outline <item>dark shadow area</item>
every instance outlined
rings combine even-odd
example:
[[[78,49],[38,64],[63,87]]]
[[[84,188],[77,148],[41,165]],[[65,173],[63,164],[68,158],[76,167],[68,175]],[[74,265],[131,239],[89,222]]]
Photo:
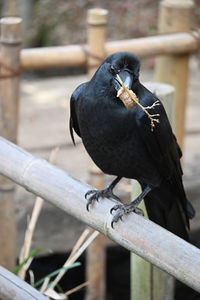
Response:
[[[106,300],[115,300],[119,299],[128,300],[130,299],[130,255],[129,251],[120,246],[111,246],[107,248],[107,255],[106,292]],[[38,258],[33,260],[31,264],[30,268],[33,272],[35,276],[35,281],[39,280],[39,279],[61,267],[64,263],[69,255],[69,253],[65,254],[59,253],[47,256]],[[81,284],[86,281],[85,274],[85,262],[86,258],[84,253],[78,260],[82,264],[79,267],[69,270],[60,282],[61,287],[65,291],[69,290]],[[200,294],[195,291],[182,283],[176,280],[175,289],[175,300],[200,300]],[[69,296],[69,300],[83,300],[85,293],[85,287],[83,289]],[[196,240],[200,235],[200,231],[192,233],[192,239],[196,245]],[[29,283],[29,274],[26,279]]]
[[[113,246],[107,248],[107,262],[106,284],[107,288],[106,293],[106,299],[112,300],[117,299],[130,299],[130,255],[129,251],[120,246]],[[64,263],[69,255],[69,253],[65,254],[62,253],[58,254],[58,253],[47,256],[34,259],[29,268],[33,271],[35,278],[35,282],[50,273],[61,267]],[[70,269],[60,282],[60,285],[65,292],[81,284],[86,281],[85,274],[85,253],[77,260],[82,264],[78,268]],[[85,292],[85,288],[71,295],[69,297],[70,300],[80,300],[84,299]],[[29,276],[28,274],[25,280],[29,282]]]

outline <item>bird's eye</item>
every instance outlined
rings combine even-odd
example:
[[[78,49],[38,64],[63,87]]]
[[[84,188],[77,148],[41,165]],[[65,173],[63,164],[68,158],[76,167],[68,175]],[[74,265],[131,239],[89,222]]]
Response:
[[[110,67],[110,70],[111,74],[115,75],[117,73],[115,68],[112,64]]]

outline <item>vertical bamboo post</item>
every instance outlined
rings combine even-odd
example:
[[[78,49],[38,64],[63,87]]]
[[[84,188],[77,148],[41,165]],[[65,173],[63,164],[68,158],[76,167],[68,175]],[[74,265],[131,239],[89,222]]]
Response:
[[[185,116],[185,112],[187,93],[188,74],[189,68],[189,54],[184,54],[180,55],[170,55],[158,57],[156,61],[156,81],[167,83],[173,85],[175,88],[175,131],[179,145],[183,147],[184,124]],[[158,23],[159,33],[171,33],[175,32],[188,31],[192,29],[194,18],[194,4],[193,0],[163,0],[160,5],[159,19]]]
[[[0,73],[0,135],[15,143],[17,138],[18,116],[19,87],[20,59],[21,31],[21,18],[13,17],[7,17],[1,19],[0,23],[1,27],[1,50]],[[15,221],[14,198],[14,187],[13,183],[4,177],[0,175],[0,264],[11,270],[12,270],[15,264],[16,252],[16,226]]]
[[[135,254],[131,252],[131,300],[142,300],[146,299],[157,300],[172,300],[174,292],[174,282],[173,277],[162,271]],[[171,124],[174,128],[174,97],[175,91],[173,87],[166,84],[156,83],[146,83],[145,86],[154,93],[162,102],[164,106]],[[133,201],[141,192],[141,188],[139,184],[135,179],[132,182],[133,189],[132,196]],[[143,201],[140,207],[144,210],[146,218],[148,217],[146,211],[145,206]]]
[[[87,280],[89,280],[89,284],[86,296],[86,300],[101,300],[105,299],[105,281],[106,271],[105,246],[105,239],[102,234],[97,237],[89,247],[87,251]],[[88,24],[88,74],[90,79],[94,74],[99,65],[101,64],[105,57],[105,50],[104,46],[105,42],[105,34],[106,30],[107,18],[108,11],[103,9],[96,8],[88,10],[87,20]],[[105,180],[104,175],[94,163],[90,161],[89,173],[90,171],[90,183],[98,189],[103,189],[105,186]]]

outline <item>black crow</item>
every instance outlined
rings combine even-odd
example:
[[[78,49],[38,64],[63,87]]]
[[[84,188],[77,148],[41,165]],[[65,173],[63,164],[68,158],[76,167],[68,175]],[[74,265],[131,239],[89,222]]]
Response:
[[[182,171],[180,160],[182,154],[172,130],[162,103],[147,89],[140,82],[139,77],[140,61],[135,55],[125,52],[119,52],[108,57],[98,69],[90,81],[82,84],[72,94],[70,105],[71,110],[70,123],[70,134],[74,143],[73,129],[80,136],[87,151],[97,166],[105,173],[118,176],[108,187],[101,191],[95,190],[88,191],[85,196],[87,200],[87,210],[93,201],[97,200],[101,197],[119,198],[113,194],[113,189],[122,177],[136,179],[141,184],[142,192],[135,200],[128,204],[119,203],[111,209],[111,213],[115,212],[112,223],[116,222],[124,215],[130,212],[143,213],[137,206],[144,197],[149,218],[153,221],[188,241],[189,219],[194,216],[194,209],[187,199],[185,193],[182,181]],[[140,104],[131,110],[127,109],[122,101],[117,97],[117,93],[121,87],[122,83],[135,93]]]

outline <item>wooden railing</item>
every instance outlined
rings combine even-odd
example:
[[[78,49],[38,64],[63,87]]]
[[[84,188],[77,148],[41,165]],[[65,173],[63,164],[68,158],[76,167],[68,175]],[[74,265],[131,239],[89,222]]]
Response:
[[[162,269],[194,289],[200,292],[200,279],[199,275],[200,263],[200,250],[159,226],[141,216],[132,213],[126,216],[126,219],[115,224],[114,229],[111,226],[112,215],[109,213],[115,202],[108,199],[96,203],[89,213],[86,209],[86,202],[84,195],[91,187],[73,178],[62,170],[50,164],[46,161],[38,158],[27,152],[21,148],[0,137],[0,173],[12,180],[34,194],[39,196],[69,214],[80,220],[91,227],[99,231],[117,243],[129,250],[139,255],[148,261]]]

